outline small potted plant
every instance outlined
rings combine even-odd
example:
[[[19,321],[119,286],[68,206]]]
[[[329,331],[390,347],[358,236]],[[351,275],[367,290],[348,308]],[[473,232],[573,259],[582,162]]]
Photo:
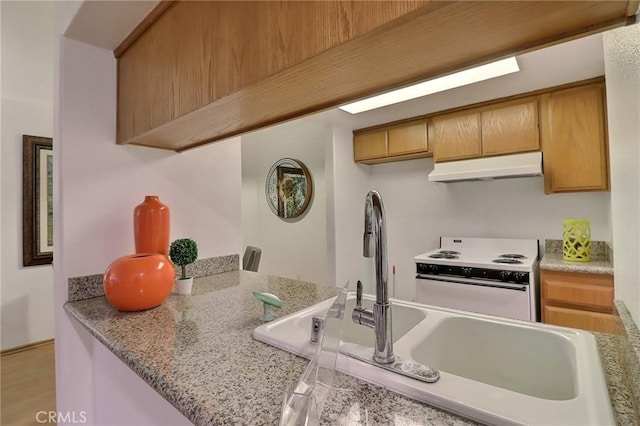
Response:
[[[181,271],[180,278],[176,278],[176,290],[178,294],[190,294],[194,277],[186,277],[186,266],[196,261],[198,256],[197,245],[195,241],[188,238],[183,239],[177,239],[170,244],[169,256],[172,262],[181,267]]]

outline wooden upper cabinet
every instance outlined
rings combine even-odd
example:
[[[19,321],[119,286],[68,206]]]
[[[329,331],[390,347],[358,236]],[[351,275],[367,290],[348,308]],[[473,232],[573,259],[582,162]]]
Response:
[[[374,130],[356,134],[354,136],[354,159],[356,162],[360,161],[383,158],[387,156],[387,133],[385,129]]]
[[[539,91],[435,113],[373,128],[354,131],[354,161],[371,164],[433,155],[434,162],[444,162],[543,150],[545,193],[608,190],[609,183],[604,80],[600,77],[559,87],[543,89]]]
[[[482,111],[482,155],[497,155],[540,150],[538,123],[538,103],[537,99],[526,101],[493,109]]]
[[[412,122],[405,123],[390,127],[388,130],[388,155],[391,156],[424,152],[428,152],[427,127],[426,119]]]
[[[406,122],[367,130],[355,131],[353,140],[354,148],[354,161],[367,164],[372,164],[426,157],[430,155],[427,133],[427,120],[415,120],[410,122]]]
[[[433,153],[434,161],[447,161],[465,159],[477,157],[481,155],[481,116],[479,112],[474,113],[456,114],[437,117],[433,118],[431,123],[433,127],[432,134]]]
[[[563,90],[543,95],[541,99],[542,140],[544,156],[545,193],[608,190],[609,186],[607,138],[604,83],[596,83],[591,85]]]
[[[433,118],[433,128],[434,162],[466,159],[471,158],[540,150],[538,123],[538,101],[536,97],[522,100],[501,102],[496,104],[472,109],[465,113],[458,113]]]

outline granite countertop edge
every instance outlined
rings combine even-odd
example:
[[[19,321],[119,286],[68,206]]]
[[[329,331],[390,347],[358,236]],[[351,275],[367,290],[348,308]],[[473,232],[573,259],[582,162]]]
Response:
[[[592,261],[588,262],[574,262],[564,260],[562,253],[546,253],[540,262],[539,266],[541,270],[565,272],[585,273],[614,276],[614,270],[612,262],[607,257],[594,257]]]
[[[210,389],[198,389],[196,385],[186,384],[194,377],[175,375],[162,375],[162,367],[156,359],[145,359],[146,353],[155,355],[153,343],[142,342],[130,336],[119,327],[120,323],[141,325],[140,321],[162,321],[155,309],[137,313],[123,313],[111,308],[104,297],[65,303],[64,309],[99,341],[190,421],[197,425],[214,424],[212,419],[234,423],[242,423],[241,417],[228,417],[230,410],[234,415],[247,415],[248,407],[240,407],[240,414],[234,412],[239,410],[216,406],[217,402]],[[350,386],[361,389],[371,407],[379,406],[379,413],[372,409],[371,416],[382,422],[396,411],[408,416],[414,416],[423,422],[456,425],[476,425],[474,421],[386,390],[351,377],[345,377]],[[621,370],[612,335],[602,335],[595,333],[601,354],[613,409],[619,424],[624,424],[629,419],[637,418],[637,412],[625,402],[628,392],[628,384],[620,374]],[[251,287],[264,291],[284,291],[280,284],[317,286],[309,283],[275,277],[269,277],[245,271],[233,271],[197,279],[193,286],[215,287],[224,282],[220,290],[214,288],[212,294],[248,281]],[[253,340],[252,347],[259,352],[267,352],[272,359],[272,364],[287,371],[282,372],[294,383],[307,365],[307,360]],[[326,288],[314,290],[316,299],[305,301],[306,307],[332,296],[331,290]],[[169,305],[164,311],[173,311],[182,304],[196,302],[196,298],[186,301],[177,296],[160,306]],[[243,324],[248,321],[243,316],[242,333],[254,328],[260,323]],[[297,311],[305,306],[291,303],[287,312],[283,310],[282,315]],[[183,368],[192,360],[186,359],[180,366],[170,365],[173,370]],[[272,422],[275,411],[268,420],[256,419],[257,423],[267,424]],[[260,395],[259,400],[273,398],[277,393]],[[261,313],[261,306],[256,304],[255,314]],[[335,411],[333,419],[339,419],[340,411]],[[189,350],[183,345],[178,352]],[[280,386],[291,389],[291,383]],[[131,342],[136,342],[134,347],[126,347]],[[172,353],[174,363],[176,353]]]
[[[159,377],[147,364],[143,358],[131,356],[127,350],[115,344],[108,338],[93,327],[90,320],[74,309],[74,305],[78,302],[67,302],[64,306],[65,310],[70,314],[93,336],[108,349],[137,375],[149,385],[174,407],[189,419],[189,413],[182,404],[179,403],[179,399],[173,396],[181,391],[172,387],[171,382],[165,381],[163,386],[160,385]]]

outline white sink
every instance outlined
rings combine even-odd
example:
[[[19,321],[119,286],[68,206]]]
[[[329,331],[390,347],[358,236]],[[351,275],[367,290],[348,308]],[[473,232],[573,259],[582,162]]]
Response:
[[[534,397],[551,400],[569,400],[578,397],[577,381],[576,350],[570,340],[561,334],[531,327],[515,326],[492,321],[461,317],[446,317],[420,343],[411,350],[412,357],[416,360],[438,370],[469,379]]]
[[[440,371],[440,381],[430,384],[402,376],[343,355],[338,356],[336,367],[340,371],[469,418],[490,424],[563,425],[615,425],[595,337],[589,332],[451,310],[402,301],[392,300],[394,350],[397,355],[415,360]],[[333,303],[331,299],[257,328],[253,334],[256,339],[311,359],[318,346],[309,343],[312,316],[322,316]],[[354,304],[354,295],[349,296],[344,317],[342,336],[344,342],[366,345],[373,345],[373,330],[352,323],[351,314]]]
[[[304,357],[311,358],[316,351],[317,345],[310,343],[311,323],[314,316],[323,317],[336,298],[332,298],[283,318],[258,327],[253,334],[256,339]],[[392,326],[394,342],[411,330],[426,317],[426,311],[404,304],[393,305],[393,322]],[[365,346],[374,346],[374,335],[372,331],[349,320],[342,323],[341,337],[343,341]],[[355,298],[349,297],[346,302],[345,309],[345,317],[351,318],[351,313],[355,305]],[[370,309],[374,299],[365,295],[363,306]]]

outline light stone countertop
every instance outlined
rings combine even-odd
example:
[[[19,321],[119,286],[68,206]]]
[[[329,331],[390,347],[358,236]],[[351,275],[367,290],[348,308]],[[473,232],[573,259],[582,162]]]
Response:
[[[66,303],[65,307],[84,327],[195,425],[233,424],[278,425],[283,395],[291,391],[310,361],[254,340],[251,336],[252,331],[261,324],[262,306],[252,295],[253,290],[274,293],[284,301],[283,310],[274,312],[278,318],[336,295],[336,289],[304,282],[241,271],[232,271],[196,279],[191,296],[171,295],[165,303],[151,310],[133,313],[120,312],[111,307],[103,296]],[[321,424],[353,424],[354,415],[362,419],[367,418],[370,424],[441,425],[472,425],[477,423],[338,372],[334,384],[338,387],[354,390],[345,394],[334,393],[325,401]],[[615,416],[619,425],[639,425],[638,414],[634,408],[632,393],[619,354],[619,336],[594,333],[597,338]]]
[[[591,249],[592,261],[588,262],[580,262],[566,261],[563,259],[562,240],[545,240],[545,254],[541,260],[539,266],[541,270],[565,272],[587,273],[603,275],[614,275],[612,259],[612,249],[609,243],[602,241],[592,241]]]
[[[589,262],[575,262],[563,260],[563,256],[562,253],[546,253],[540,262],[539,266],[541,270],[557,271],[564,272],[589,273],[603,275],[614,275],[613,263],[608,259],[603,257],[599,258],[593,258],[593,260]]]
[[[283,300],[283,310],[273,310],[274,316],[280,317],[337,295],[335,288],[243,271],[232,271],[195,279],[192,294],[188,296],[171,295],[161,306],[147,311],[128,313],[116,311],[103,296],[66,303],[65,307],[85,328],[195,425],[239,424],[254,425],[278,425],[284,393],[292,391],[308,364],[307,360],[255,340],[251,336],[253,330],[261,324],[262,306],[252,295],[253,290],[275,294]],[[348,376],[337,373],[334,386],[354,390],[347,398],[337,393],[329,396],[322,412],[322,424],[350,424],[354,415],[368,419],[369,424],[393,424],[398,421],[406,425],[473,425],[477,423]]]

